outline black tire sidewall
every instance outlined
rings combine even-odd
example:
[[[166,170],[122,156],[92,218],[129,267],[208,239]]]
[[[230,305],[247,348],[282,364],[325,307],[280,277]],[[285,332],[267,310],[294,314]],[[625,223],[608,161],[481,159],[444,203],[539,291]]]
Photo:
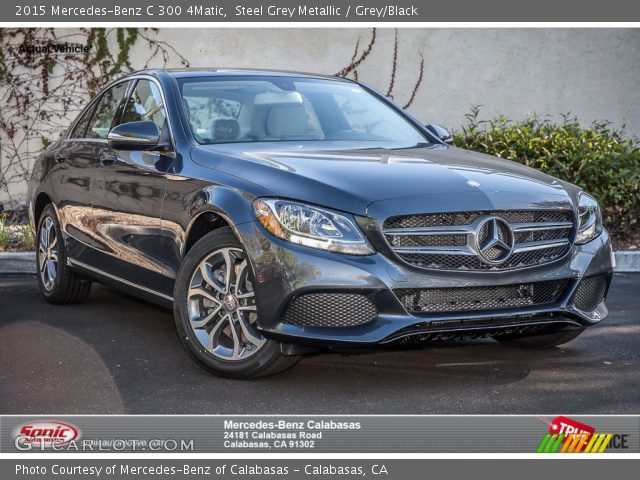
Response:
[[[194,270],[204,258],[216,250],[223,248],[244,248],[229,228],[221,228],[205,235],[190,249],[183,262],[177,276],[174,294],[174,315],[177,332],[181,341],[191,355],[206,369],[218,375],[239,378],[249,378],[258,376],[281,357],[280,346],[278,342],[270,340],[257,352],[247,359],[236,361],[229,361],[216,357],[204,349],[192,331],[186,308],[188,286]]]

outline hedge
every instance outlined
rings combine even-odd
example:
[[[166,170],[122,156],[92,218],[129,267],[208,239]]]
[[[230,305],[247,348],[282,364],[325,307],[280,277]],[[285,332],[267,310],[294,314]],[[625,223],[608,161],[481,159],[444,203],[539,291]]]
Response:
[[[454,131],[454,144],[459,147],[481,152],[516,161],[577,185],[598,199],[602,209],[605,225],[613,235],[623,238],[636,229],[640,210],[640,142],[638,138],[626,136],[623,129],[615,129],[610,122],[594,122],[588,126],[582,125],[574,115],[563,115],[561,122],[532,115],[521,121],[512,121],[503,116],[488,120],[481,120],[479,107],[474,107],[466,116],[467,122],[460,131]]]

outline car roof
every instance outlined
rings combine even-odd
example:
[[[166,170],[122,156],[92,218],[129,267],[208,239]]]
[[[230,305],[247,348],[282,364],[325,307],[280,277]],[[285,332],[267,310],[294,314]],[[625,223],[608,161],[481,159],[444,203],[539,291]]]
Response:
[[[282,70],[256,69],[232,68],[226,68],[219,67],[215,68],[180,68],[158,69],[146,69],[133,72],[129,75],[141,74],[142,73],[156,76],[160,74],[165,73],[175,78],[188,78],[206,76],[270,76],[293,77],[299,77],[323,79],[352,82],[352,80],[332,75],[328,75]]]

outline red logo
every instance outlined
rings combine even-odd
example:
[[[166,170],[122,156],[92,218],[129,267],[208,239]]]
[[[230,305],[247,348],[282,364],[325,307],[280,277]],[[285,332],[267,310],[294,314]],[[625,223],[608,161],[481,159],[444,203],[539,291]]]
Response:
[[[67,444],[79,437],[80,433],[76,427],[70,424],[54,421],[35,421],[26,423],[16,429],[16,441],[26,444],[36,445],[40,447],[60,446]]]
[[[548,432],[553,435],[556,434],[564,434],[565,440],[572,435],[581,434],[587,435],[585,441],[587,442],[595,432],[595,428],[564,416],[559,416],[554,418],[549,426]]]

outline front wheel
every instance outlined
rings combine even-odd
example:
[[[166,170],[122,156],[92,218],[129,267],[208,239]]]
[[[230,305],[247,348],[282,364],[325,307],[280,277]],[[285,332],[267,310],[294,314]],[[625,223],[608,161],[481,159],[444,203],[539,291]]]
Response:
[[[174,315],[178,334],[183,344],[198,363],[216,375],[242,379],[254,378],[271,375],[284,371],[296,364],[300,357],[282,355],[279,343],[262,337],[257,325],[259,313],[255,300],[252,273],[241,244],[229,228],[222,228],[209,233],[199,240],[186,255],[177,277],[174,299]]]

